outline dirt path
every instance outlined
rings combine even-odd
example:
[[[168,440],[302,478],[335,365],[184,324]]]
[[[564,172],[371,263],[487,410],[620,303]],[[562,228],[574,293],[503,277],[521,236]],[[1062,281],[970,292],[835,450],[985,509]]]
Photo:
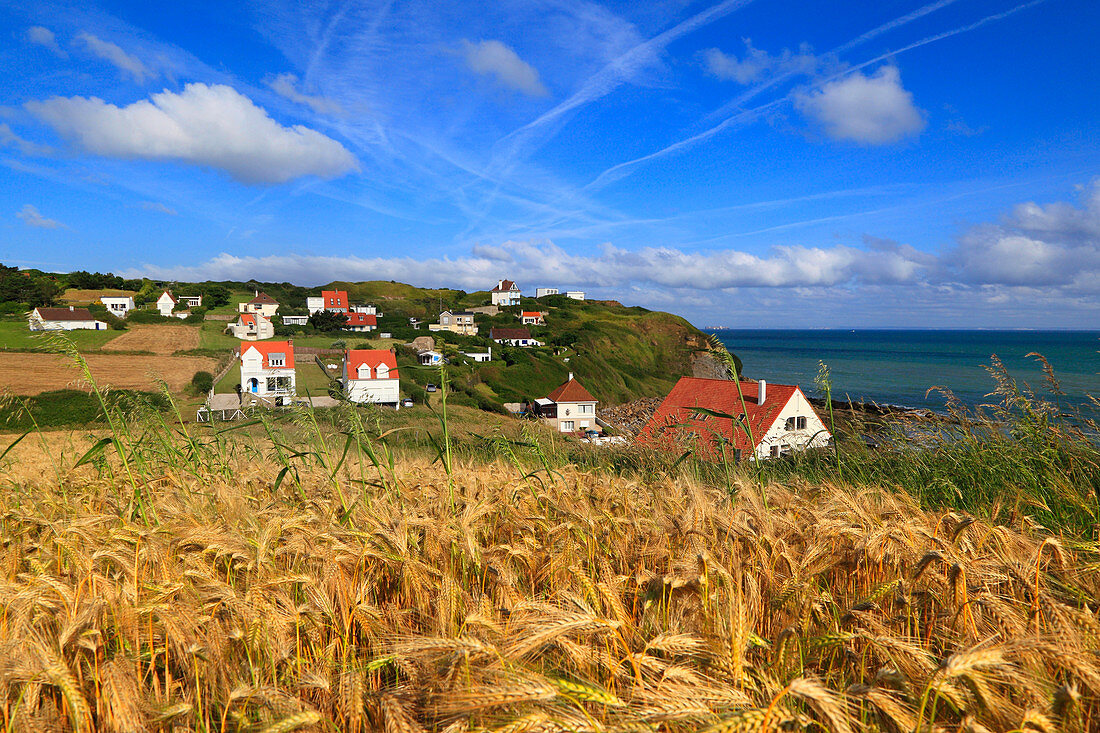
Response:
[[[103,351],[148,351],[158,354],[169,355],[178,350],[197,349],[200,339],[200,329],[194,326],[176,325],[146,324],[148,325],[131,325],[127,331],[109,342],[103,347]]]
[[[157,390],[154,377],[158,376],[166,381],[171,392],[179,392],[188,384],[196,371],[203,370],[214,372],[218,369],[216,360],[202,357],[180,357],[133,355],[86,354],[85,357],[93,374],[100,386],[109,386],[120,389]],[[34,395],[42,392],[68,388],[83,388],[81,374],[65,358],[52,354],[8,352],[0,352],[0,390],[8,390],[18,395]]]

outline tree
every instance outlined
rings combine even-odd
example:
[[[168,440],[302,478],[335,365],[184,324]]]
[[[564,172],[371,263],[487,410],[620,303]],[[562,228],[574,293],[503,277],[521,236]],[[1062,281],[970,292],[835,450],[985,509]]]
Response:
[[[215,283],[209,283],[204,285],[199,288],[204,299],[204,304],[208,307],[217,307],[227,305],[230,301],[230,291],[226,286]]]
[[[347,324],[348,320],[346,314],[327,311],[319,311],[309,316],[309,324],[318,331],[333,331],[343,329]]]

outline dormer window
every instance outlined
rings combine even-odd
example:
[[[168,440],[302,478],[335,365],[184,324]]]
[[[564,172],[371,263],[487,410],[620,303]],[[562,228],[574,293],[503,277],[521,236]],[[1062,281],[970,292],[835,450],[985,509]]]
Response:
[[[285,353],[273,353],[269,355],[269,365],[272,367],[280,367],[285,366]]]

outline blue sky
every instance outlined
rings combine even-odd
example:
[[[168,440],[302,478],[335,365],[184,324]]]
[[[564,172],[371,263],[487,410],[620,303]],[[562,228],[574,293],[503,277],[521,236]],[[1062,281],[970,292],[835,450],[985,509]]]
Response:
[[[312,285],[336,279],[388,279],[474,290],[511,277],[527,291],[546,284],[680,313],[701,325],[744,327],[1097,327],[1100,287],[1100,66],[1094,59],[1100,4],[1090,0],[957,0],[860,2],[769,0],[628,3],[258,2],[238,5],[195,1],[176,3],[7,3],[0,13],[0,262],[58,270],[88,269],[172,279],[260,279]]]

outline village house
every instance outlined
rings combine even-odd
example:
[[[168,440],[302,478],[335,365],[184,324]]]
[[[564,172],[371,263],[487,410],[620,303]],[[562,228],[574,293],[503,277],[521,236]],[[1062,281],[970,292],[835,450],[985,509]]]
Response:
[[[741,381],[741,396],[736,383],[728,380],[683,377],[677,383],[650,420],[639,433],[638,442],[656,447],[680,449],[689,444],[698,455],[714,458],[721,458],[724,443],[728,458],[737,461],[747,459],[754,453],[760,459],[774,458],[807,448],[828,446],[832,436],[798,386]],[[747,425],[751,438],[739,424],[735,427],[734,420],[709,413],[720,413],[737,417]]]
[[[226,328],[234,337],[246,341],[266,340],[274,337],[274,326],[271,320],[260,313],[241,313],[237,321],[230,324]]]
[[[540,298],[547,296],[554,295],[558,295],[560,292],[558,288],[550,287],[544,287],[540,288],[536,288],[535,297]]]
[[[460,352],[465,356],[475,362],[479,363],[483,363],[492,361],[492,347],[488,347],[487,351],[483,352]]]
[[[342,327],[342,330],[357,332],[369,332],[377,329],[377,321],[375,315],[356,312],[351,312],[346,314],[347,320],[346,325]]]
[[[368,304],[364,305],[350,305],[349,308],[350,312],[360,313],[380,317],[385,314],[378,312],[376,306]]]
[[[178,302],[182,304],[187,308],[194,308],[202,306],[202,295],[183,295],[181,296],[176,296]]]
[[[288,326],[292,325],[297,326],[304,326],[308,324],[309,315],[284,315],[280,317],[284,326]]]
[[[394,352],[387,350],[350,350],[345,352],[343,371],[343,386],[345,394],[350,401],[358,403],[373,403],[391,405],[396,407],[399,401],[399,373]]]
[[[260,400],[278,405],[290,404],[296,392],[293,340],[242,343],[237,352],[240,364],[242,393],[253,395]]]
[[[170,290],[165,290],[156,302],[156,306],[161,316],[168,317],[187,318],[191,313],[185,309],[175,310],[180,301],[172,294]]]
[[[279,303],[270,296],[259,291],[255,291],[255,297],[246,303],[238,303],[238,309],[240,313],[259,313],[269,319],[274,317],[279,307]]]
[[[523,325],[545,325],[544,314],[540,312],[532,312],[524,311],[519,314],[519,317]]]
[[[338,313],[347,313],[350,311],[349,306],[348,296],[346,291],[327,290],[322,290],[321,296],[313,296],[307,297],[306,301],[307,309],[311,315],[321,311],[326,311]]]
[[[586,296],[585,291],[567,291],[564,295],[568,298],[580,301],[584,301]]]
[[[436,366],[444,363],[445,361],[443,354],[434,350],[423,350],[418,352],[418,363],[423,366]]]
[[[102,296],[98,299],[107,310],[107,312],[121,319],[126,318],[127,314],[136,307],[132,296]]]
[[[96,320],[87,308],[77,308],[70,306],[66,308],[57,308],[37,307],[30,314],[28,318],[28,328],[32,331],[65,330],[107,330],[108,324],[103,321]]]
[[[542,343],[532,338],[527,328],[492,328],[490,332],[490,338],[494,341],[500,344],[524,348],[538,346],[542,346]]]
[[[596,406],[598,402],[574,377],[570,371],[567,381],[552,392],[545,398],[537,399],[532,406],[532,413],[561,433],[586,433],[590,431],[601,432],[601,428],[596,421]]]
[[[439,322],[435,324],[428,324],[429,331],[449,331],[465,335],[476,335],[478,332],[478,328],[475,324],[475,314],[468,311],[445,311],[439,314]]]
[[[521,292],[517,285],[511,280],[499,280],[497,286],[490,291],[492,304],[504,307],[517,306],[520,304]]]

